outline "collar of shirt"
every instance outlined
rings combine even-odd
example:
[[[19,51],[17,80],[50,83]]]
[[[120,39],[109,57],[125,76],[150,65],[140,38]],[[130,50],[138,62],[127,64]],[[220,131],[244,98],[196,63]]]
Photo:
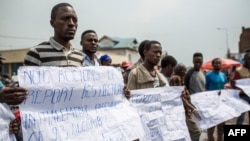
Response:
[[[89,57],[83,52],[82,51],[83,57],[83,61],[86,67],[87,66],[100,66],[98,59],[96,55],[94,55],[94,64],[93,61],[91,61]]]
[[[59,43],[55,41],[53,37],[50,38],[50,43],[52,47],[59,51],[61,51],[61,50],[67,55],[72,54],[70,53],[74,52],[75,48],[73,48],[70,44],[70,49],[68,49],[63,46]]]

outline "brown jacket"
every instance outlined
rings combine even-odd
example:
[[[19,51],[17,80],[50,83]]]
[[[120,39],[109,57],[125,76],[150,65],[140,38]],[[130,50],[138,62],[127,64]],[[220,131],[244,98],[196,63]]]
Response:
[[[140,58],[137,62],[130,66],[125,70],[124,71],[123,75],[124,81],[125,86],[128,82],[128,76],[131,70],[137,67],[143,63],[143,60]]]
[[[146,68],[142,65],[139,66],[131,70],[128,77],[128,82],[127,86],[130,90],[141,89],[149,88],[153,88],[153,84],[155,80],[154,81],[154,77],[152,77]],[[162,77],[159,71],[157,69],[156,71],[156,77],[160,78],[159,79],[159,82],[160,86],[165,86],[166,84],[166,83]]]

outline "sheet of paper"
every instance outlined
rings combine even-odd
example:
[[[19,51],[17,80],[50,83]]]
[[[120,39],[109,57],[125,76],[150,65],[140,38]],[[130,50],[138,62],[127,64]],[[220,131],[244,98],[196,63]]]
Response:
[[[29,93],[28,98],[20,107],[22,120],[22,125],[24,140],[36,141],[39,140],[59,140],[68,141],[83,140],[94,141],[123,140],[132,140],[136,139],[145,140],[147,137],[146,129],[141,122],[139,115],[135,109],[131,107],[128,101],[123,94],[123,78],[120,72],[112,67],[29,67],[22,67],[18,70],[18,74],[20,85],[27,88]]]
[[[236,85],[237,87],[242,89],[245,93],[246,94],[250,97],[250,78],[245,78],[247,79],[242,79],[236,80]]]
[[[191,140],[186,124],[185,118],[185,114],[183,105],[182,101],[180,97],[182,91],[183,91],[184,87],[162,87],[158,88],[155,88],[135,90],[131,91],[131,97],[130,101],[133,106],[137,109],[144,124],[149,128],[150,132],[151,140],[154,141],[168,141],[183,140],[187,141]]]
[[[202,119],[203,120],[199,120],[195,119],[197,123],[201,130],[205,130],[206,129],[214,126],[218,124],[239,116],[240,114],[249,110],[250,110],[250,105],[239,97],[239,90],[227,89],[225,90],[221,90],[221,94],[219,96],[218,93],[220,91],[209,91],[198,93],[191,95],[191,98],[192,102],[196,107]]]
[[[4,103],[0,103],[0,141],[16,141],[16,139],[14,134],[10,134],[9,129],[9,125],[11,120],[15,119],[15,117],[8,105],[7,105]]]

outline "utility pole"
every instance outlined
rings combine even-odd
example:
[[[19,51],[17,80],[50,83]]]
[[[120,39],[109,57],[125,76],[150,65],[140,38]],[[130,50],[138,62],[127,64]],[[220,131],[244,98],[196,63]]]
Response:
[[[225,32],[226,45],[226,49],[227,51],[226,50],[227,55],[227,59],[228,58],[232,57],[230,55],[230,51],[228,37],[228,32],[227,28],[219,28],[221,27],[217,28],[217,30],[220,30]]]

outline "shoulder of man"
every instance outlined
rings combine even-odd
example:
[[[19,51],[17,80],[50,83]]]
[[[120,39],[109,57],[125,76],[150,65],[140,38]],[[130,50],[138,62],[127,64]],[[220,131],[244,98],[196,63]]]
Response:
[[[194,71],[195,71],[193,67],[189,69],[184,79],[184,85],[185,85],[188,90],[189,88],[189,82],[192,75]]]
[[[193,67],[189,69],[186,75],[189,77],[191,77],[194,71],[195,71]]]
[[[138,70],[138,67],[133,67],[135,68],[130,69],[129,73],[131,73],[136,74]]]
[[[26,54],[24,58],[24,65],[27,66],[39,66],[40,64],[40,56],[39,52],[49,47],[47,46],[50,46],[50,42],[48,41],[44,41],[46,42],[42,42],[35,46],[30,48],[28,52]]]
[[[49,41],[45,41],[38,44],[30,48],[29,51],[34,51],[34,50],[37,50],[37,51],[40,50],[40,48],[46,48],[51,45]],[[37,49],[39,49],[37,50]]]
[[[50,45],[50,42],[48,41],[44,41],[46,42],[39,43],[38,46],[45,45]]]

